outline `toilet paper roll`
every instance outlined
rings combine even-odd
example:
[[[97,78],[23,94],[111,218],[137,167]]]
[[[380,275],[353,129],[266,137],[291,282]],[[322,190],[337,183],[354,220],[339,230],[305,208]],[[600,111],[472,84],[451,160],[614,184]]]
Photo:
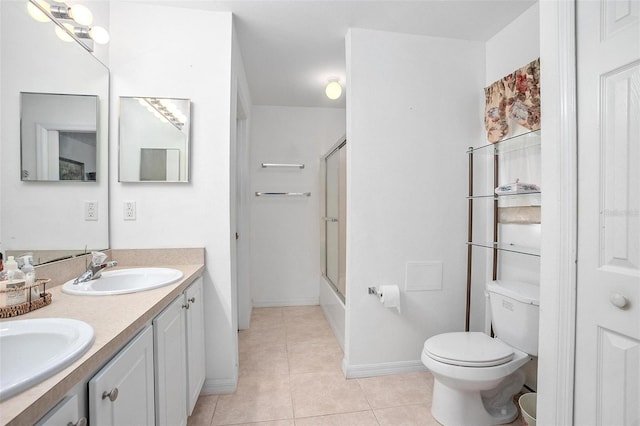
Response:
[[[378,290],[378,295],[380,303],[386,308],[396,308],[400,313],[400,291],[398,285],[381,285]]]

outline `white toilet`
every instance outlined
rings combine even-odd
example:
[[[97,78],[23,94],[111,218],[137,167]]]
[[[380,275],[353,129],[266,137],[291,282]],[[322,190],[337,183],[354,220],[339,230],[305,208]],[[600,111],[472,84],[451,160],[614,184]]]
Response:
[[[509,423],[517,417],[517,410],[512,397],[520,391],[524,382],[524,373],[520,368],[535,356],[538,350],[539,286],[515,281],[495,281],[487,283],[487,291],[490,299],[492,322],[495,338],[479,332],[457,332],[441,334],[430,338],[425,342],[421,360],[435,377],[431,412],[435,419],[446,426],[472,425],[477,426]]]

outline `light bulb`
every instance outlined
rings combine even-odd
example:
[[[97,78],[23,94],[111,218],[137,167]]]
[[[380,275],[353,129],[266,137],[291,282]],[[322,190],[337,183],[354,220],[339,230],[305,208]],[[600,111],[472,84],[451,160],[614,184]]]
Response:
[[[56,25],[55,31],[56,35],[63,41],[67,42],[71,42],[75,40],[65,31],[60,27]],[[67,23],[63,23],[63,26],[68,29],[72,34],[74,30],[74,28],[71,24]]]
[[[93,21],[93,15],[91,11],[84,5],[77,4],[70,7],[69,12],[69,16],[80,25],[89,26]]]
[[[102,27],[97,26],[93,26],[89,31],[89,36],[98,44],[106,44],[108,43],[110,38],[108,33],[107,30]]]
[[[50,18],[36,6],[33,3],[29,2],[27,4],[27,9],[30,16],[35,20],[39,22],[47,22]],[[49,12],[50,10],[50,5],[43,0],[35,0],[40,6]]]
[[[326,95],[329,99],[334,100],[338,99],[341,95],[342,91],[342,87],[341,86],[338,82],[337,80],[331,80],[327,85],[325,91]]]

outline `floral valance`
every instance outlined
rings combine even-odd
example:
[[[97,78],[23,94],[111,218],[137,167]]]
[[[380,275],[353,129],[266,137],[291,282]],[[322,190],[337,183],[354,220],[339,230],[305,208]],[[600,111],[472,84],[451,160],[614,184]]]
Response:
[[[497,81],[484,89],[486,101],[485,114],[485,125],[487,132],[487,138],[489,142],[494,143],[500,140],[509,133],[510,125],[516,123],[532,131],[540,128],[540,60],[539,58]]]

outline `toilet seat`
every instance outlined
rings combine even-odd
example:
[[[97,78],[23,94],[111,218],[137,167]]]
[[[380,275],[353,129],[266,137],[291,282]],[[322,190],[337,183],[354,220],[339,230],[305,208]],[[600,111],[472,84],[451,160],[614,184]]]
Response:
[[[454,332],[437,335],[427,340],[424,345],[424,353],[434,360],[447,364],[470,367],[487,367],[500,365],[506,363],[512,359],[514,355],[514,349],[499,340],[480,332]]]

